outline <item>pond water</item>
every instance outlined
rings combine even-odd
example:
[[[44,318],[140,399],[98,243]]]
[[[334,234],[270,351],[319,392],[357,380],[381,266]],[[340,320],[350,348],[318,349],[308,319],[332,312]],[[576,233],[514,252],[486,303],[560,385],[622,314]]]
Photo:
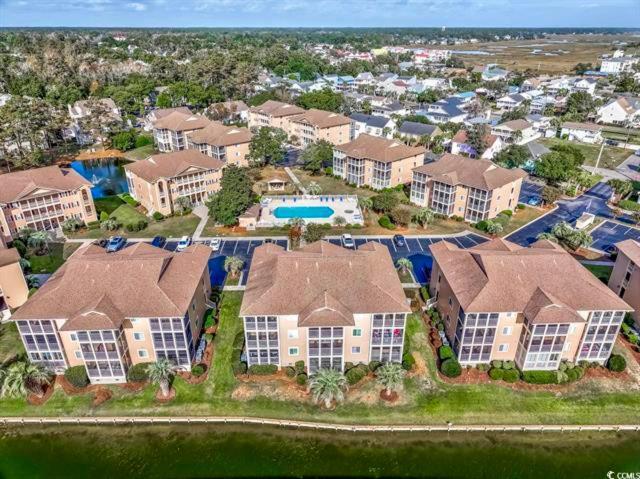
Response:
[[[586,433],[577,434],[525,433],[504,434],[434,433],[399,433],[367,434],[293,431],[271,427],[210,425],[154,426],[30,426],[0,429],[0,477],[9,479],[39,477],[111,477],[143,478],[170,477],[424,477],[517,478],[607,478],[607,471],[640,472],[640,434]]]
[[[128,192],[128,187],[123,166],[128,163],[128,161],[113,159],[76,161],[71,163],[71,168],[88,180],[92,182],[93,186],[91,190],[94,199]]]

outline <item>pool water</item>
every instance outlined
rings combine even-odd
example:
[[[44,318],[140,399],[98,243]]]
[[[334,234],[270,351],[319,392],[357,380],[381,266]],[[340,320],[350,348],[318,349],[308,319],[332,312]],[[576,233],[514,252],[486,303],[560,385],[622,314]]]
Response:
[[[103,159],[101,160],[93,160],[75,161],[70,164],[71,168],[93,184],[91,190],[93,198],[100,198],[128,192],[128,187],[123,166],[128,163],[127,161],[111,159]]]
[[[274,216],[279,219],[305,218],[309,219],[328,218],[334,214],[334,210],[332,208],[325,206],[278,206],[273,212]]]

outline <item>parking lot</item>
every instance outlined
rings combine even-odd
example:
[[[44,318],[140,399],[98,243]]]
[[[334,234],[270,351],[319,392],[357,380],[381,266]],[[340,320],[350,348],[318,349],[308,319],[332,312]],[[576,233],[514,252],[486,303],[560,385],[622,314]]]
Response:
[[[612,251],[612,246],[619,242],[629,239],[640,241],[640,229],[612,221],[604,221],[590,232],[594,241],[591,247],[600,251],[608,253]]]
[[[543,185],[538,184],[527,181],[524,181],[522,184],[518,202],[527,205],[539,204],[541,202],[541,198],[543,187]]]

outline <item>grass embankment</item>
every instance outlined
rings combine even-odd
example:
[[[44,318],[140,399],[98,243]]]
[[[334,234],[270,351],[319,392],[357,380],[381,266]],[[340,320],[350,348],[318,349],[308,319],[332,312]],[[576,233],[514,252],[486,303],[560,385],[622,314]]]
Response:
[[[587,264],[582,265],[586,268],[605,284],[607,284],[611,275],[614,266],[599,265]]]
[[[81,244],[75,243],[64,243],[56,242],[49,244],[49,251],[47,254],[38,256],[30,248],[28,260],[31,266],[30,271],[35,274],[38,273],[54,273],[64,262]]]
[[[411,316],[407,324],[407,350],[412,351],[424,365],[424,373],[407,377],[402,395],[406,400],[402,404],[391,407],[378,401],[371,403],[349,400],[332,411],[324,411],[307,401],[286,400],[282,395],[258,395],[250,399],[239,399],[233,394],[239,381],[232,374],[231,359],[234,338],[242,326],[238,316],[242,295],[238,292],[224,292],[222,300],[218,332],[216,336],[212,369],[206,381],[199,385],[190,385],[177,377],[174,384],[177,391],[177,398],[169,404],[158,404],[155,399],[156,387],[150,385],[141,392],[128,392],[119,387],[109,386],[113,393],[113,398],[96,408],[91,405],[93,395],[68,396],[58,389],[45,405],[39,407],[27,405],[23,399],[5,399],[0,402],[0,415],[140,415],[238,415],[348,423],[402,423],[443,424],[447,422],[477,424],[600,424],[637,423],[640,404],[640,395],[634,390],[613,392],[590,380],[563,389],[527,391],[516,390],[499,383],[475,385],[446,384],[437,377],[434,357],[428,344],[426,328],[419,317]]]
[[[570,145],[575,147],[582,152],[585,157],[584,165],[589,166],[595,166],[597,161],[601,145],[594,145],[583,143],[564,140],[556,138],[547,138],[538,140],[549,148],[557,144],[565,145]],[[598,165],[599,168],[614,169],[618,166],[631,155],[634,151],[622,148],[605,145],[602,154],[600,161]]]

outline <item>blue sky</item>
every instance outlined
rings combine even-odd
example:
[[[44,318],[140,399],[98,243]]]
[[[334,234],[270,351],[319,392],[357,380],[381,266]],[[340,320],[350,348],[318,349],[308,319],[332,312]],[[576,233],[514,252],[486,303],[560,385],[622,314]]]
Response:
[[[347,27],[438,26],[497,27],[640,27],[640,0],[0,0],[0,26],[185,27]]]

